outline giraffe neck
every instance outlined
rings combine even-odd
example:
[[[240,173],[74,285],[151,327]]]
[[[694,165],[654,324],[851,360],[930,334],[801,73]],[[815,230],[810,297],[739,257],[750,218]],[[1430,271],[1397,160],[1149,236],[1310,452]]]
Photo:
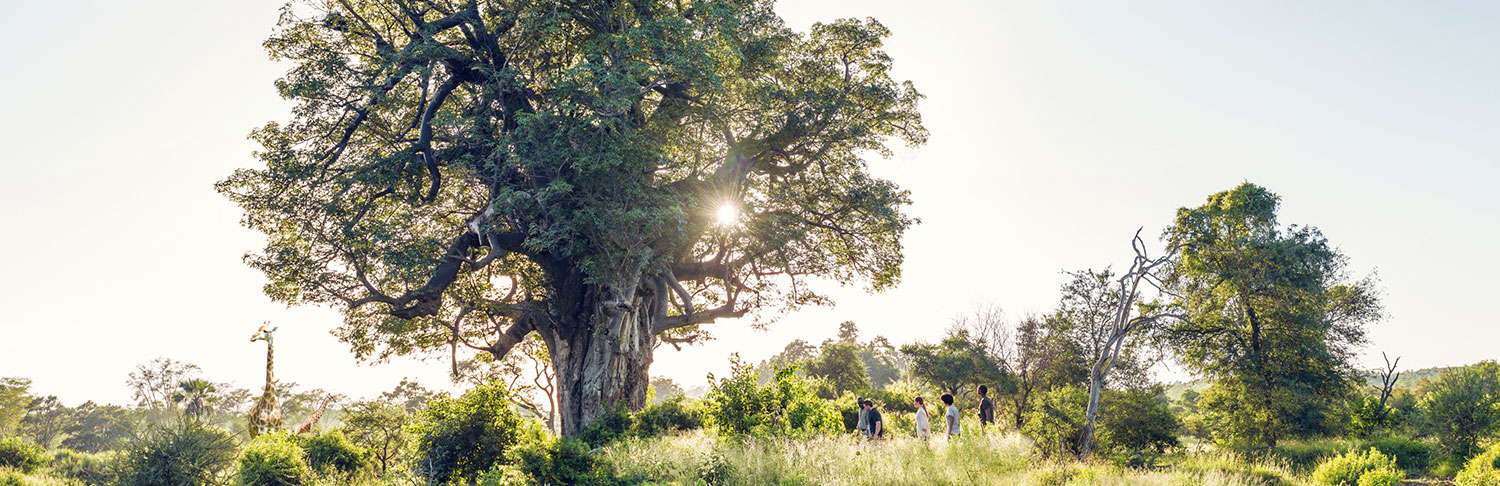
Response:
[[[269,336],[266,340],[267,344],[266,373],[266,382],[263,394],[263,397],[268,400],[274,399],[275,388],[274,385],[274,345],[272,340]]]

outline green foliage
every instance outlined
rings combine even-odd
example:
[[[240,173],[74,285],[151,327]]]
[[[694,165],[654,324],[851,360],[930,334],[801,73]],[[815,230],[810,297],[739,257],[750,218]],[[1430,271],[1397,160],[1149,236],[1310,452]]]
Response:
[[[1075,456],[1080,452],[1083,429],[1085,425],[1085,408],[1088,398],[1087,391],[1078,386],[1065,386],[1046,391],[1038,396],[1022,427],[1022,433],[1032,439],[1038,452],[1045,456]]]
[[[78,405],[72,412],[72,421],[65,429],[65,436],[59,444],[63,447],[86,452],[96,453],[117,448],[134,434],[137,424],[137,414],[126,408],[113,405],[99,405],[91,401]]]
[[[15,435],[22,420],[28,412],[30,404],[33,398],[30,394],[31,380],[18,377],[0,377],[0,438]]]
[[[1098,423],[1098,451],[1106,457],[1113,457],[1125,464],[1137,466],[1150,464],[1161,454],[1180,445],[1176,435],[1182,423],[1170,412],[1160,388],[1115,391],[1107,390],[1101,395],[1101,408]]]
[[[295,486],[312,484],[313,472],[307,461],[307,453],[299,446],[296,438],[283,433],[274,433],[260,436],[247,445],[239,460],[239,467],[236,477],[236,486]]]
[[[824,345],[817,357],[806,362],[803,367],[808,375],[824,379],[833,385],[836,392],[849,391],[859,393],[867,392],[871,387],[867,368],[860,358],[861,348],[854,341],[836,341]]]
[[[335,473],[344,477],[349,477],[370,465],[365,450],[349,441],[339,429],[323,432],[304,439],[301,445],[306,454],[308,465],[315,471],[322,474]]]
[[[711,382],[712,388],[706,398],[707,414],[710,423],[716,426],[722,435],[788,435],[841,430],[841,421],[837,410],[820,400],[807,389],[804,379],[796,375],[796,366],[778,369],[772,382],[764,386],[758,385],[753,368],[741,361],[737,355],[731,358],[731,376]]]
[[[1312,473],[1312,480],[1318,484],[1332,486],[1349,486],[1374,485],[1385,486],[1391,477],[1395,477],[1398,485],[1403,477],[1396,465],[1395,458],[1388,456],[1373,448],[1363,451],[1354,451],[1329,459],[1318,466]]]
[[[596,463],[589,452],[589,446],[582,441],[572,438],[544,438],[537,440],[528,441],[513,449],[508,455],[508,461],[533,483],[541,485],[610,485],[618,483],[608,469],[607,465]]]
[[[237,454],[235,441],[231,435],[222,429],[193,421],[184,421],[171,425],[150,427],[142,437],[128,443],[119,458],[119,485],[124,486],[156,486],[163,485],[200,486],[218,483],[225,471],[233,465]]]
[[[1418,406],[1423,416],[1424,429],[1436,437],[1440,446],[1445,454],[1460,461],[1478,453],[1481,440],[1500,432],[1500,365],[1493,361],[1486,361],[1444,374],[1424,386]]]
[[[1328,416],[1352,390],[1352,352],[1365,341],[1364,326],[1383,315],[1373,279],[1349,283],[1344,273],[1348,262],[1315,227],[1293,225],[1283,228],[1277,222],[1278,197],[1262,187],[1247,183],[1211,196],[1203,206],[1179,209],[1175,221],[1164,235],[1171,245],[1184,245],[1165,282],[1179,297],[1170,304],[1185,311],[1189,319],[1171,325],[1164,336],[1179,359],[1191,370],[1213,378],[1217,385],[1205,393],[1200,405],[1208,412],[1207,421],[1218,441],[1231,446],[1272,445],[1282,438],[1331,432]]]
[[[635,425],[636,435],[642,437],[653,437],[675,432],[693,430],[703,427],[705,420],[705,412],[700,401],[694,400],[687,400],[679,395],[671,399],[649,405],[635,415]]]
[[[1103,457],[1113,459],[1122,464],[1141,466],[1153,462],[1157,456],[1179,445],[1175,434],[1181,425],[1170,411],[1156,389],[1122,391],[1106,390],[1100,397],[1101,407],[1097,425],[1097,451]],[[1052,389],[1038,396],[1033,407],[1028,413],[1022,433],[1032,439],[1037,450],[1044,456],[1075,456],[1080,452],[1088,394],[1087,389],[1074,385]]]
[[[383,401],[366,401],[355,403],[344,409],[342,431],[352,443],[366,450],[382,474],[404,457],[408,450],[409,436],[407,428],[413,421],[413,417],[404,406]]]
[[[902,346],[901,353],[909,362],[914,376],[956,396],[962,395],[963,390],[976,388],[981,384],[995,384],[1008,380],[1007,375],[1002,371],[1001,364],[995,360],[987,350],[988,343],[982,338],[972,336],[966,329],[951,330],[946,338],[936,344],[926,344],[918,343]]]
[[[1454,478],[1455,484],[1459,486],[1500,486],[1500,442],[1491,446],[1484,452],[1470,459]]]
[[[685,396],[684,390],[674,381],[668,378],[656,377],[651,380],[650,387],[653,393],[649,404],[656,404],[668,401]]]
[[[11,437],[0,440],[0,467],[6,467],[13,468],[25,473],[34,471],[48,463],[50,459],[42,446],[25,441],[18,437]]]
[[[1378,437],[1367,442],[1368,446],[1396,459],[1397,466],[1408,474],[1419,475],[1425,472],[1436,452],[1432,444],[1397,435],[1387,435]]]
[[[446,481],[472,481],[502,461],[507,450],[516,445],[521,435],[521,421],[512,408],[504,384],[493,382],[475,388],[456,399],[445,395],[431,400],[411,428],[419,463],[424,469],[423,474]]]
[[[73,479],[88,485],[104,485],[113,483],[115,479],[114,464],[115,453],[103,453],[95,454],[64,449],[59,449],[54,454],[48,469],[56,475]]]
[[[635,420],[626,407],[618,406],[599,416],[577,437],[592,447],[600,446],[630,435],[635,426]]]

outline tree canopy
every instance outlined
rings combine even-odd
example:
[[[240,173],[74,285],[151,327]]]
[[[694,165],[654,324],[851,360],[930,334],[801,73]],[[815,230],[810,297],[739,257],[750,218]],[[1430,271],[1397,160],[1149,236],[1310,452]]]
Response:
[[[827,301],[807,284],[814,277],[867,282],[873,291],[892,286],[900,276],[901,236],[914,221],[904,213],[908,192],[868,174],[864,153],[889,154],[888,141],[925,142],[916,89],[890,78],[891,58],[880,49],[889,31],[875,19],[820,22],[804,34],[786,28],[766,0],[588,2],[379,0],[330,0],[288,5],[265,49],[293,67],[275,88],[296,104],[291,122],[268,124],[252,133],[263,167],[240,169],[217,187],[245,210],[243,224],[267,234],[268,244],[245,260],[267,276],[266,294],[290,304],[337,304],[347,308],[339,335],[363,359],[465,346],[501,356],[530,332],[542,334],[563,384],[564,431],[574,432],[604,408],[578,408],[585,402],[644,404],[649,356],[657,338],[674,345],[704,336],[698,325],[754,312],[767,320],[778,311]]]
[[[1352,389],[1354,351],[1365,342],[1364,326],[1383,315],[1373,279],[1350,281],[1346,271],[1347,261],[1314,226],[1278,225],[1279,196],[1249,182],[1210,196],[1203,206],[1179,209],[1174,224],[1166,230],[1165,239],[1182,252],[1163,281],[1188,319],[1174,323],[1165,332],[1180,360],[1191,370],[1215,379],[1215,386],[1202,395],[1220,440],[1274,445],[1280,437],[1319,432],[1328,411]]]

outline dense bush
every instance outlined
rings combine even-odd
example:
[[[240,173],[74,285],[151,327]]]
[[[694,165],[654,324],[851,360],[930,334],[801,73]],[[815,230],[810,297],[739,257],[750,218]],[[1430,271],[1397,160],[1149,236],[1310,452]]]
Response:
[[[1101,410],[1097,418],[1094,449],[1099,455],[1133,466],[1145,465],[1154,461],[1157,456],[1178,445],[1176,433],[1182,427],[1156,388],[1143,390],[1107,391],[1100,397]],[[1060,455],[1075,455],[1080,452],[1083,432],[1086,420],[1087,391],[1080,386],[1067,386],[1052,389],[1038,396],[1021,431],[1033,440],[1038,451],[1045,456]]]
[[[1368,442],[1368,446],[1372,447],[1387,455],[1394,457],[1398,467],[1409,474],[1419,475],[1426,471],[1434,452],[1434,446],[1428,443],[1415,440],[1405,437],[1391,435],[1374,438]]]
[[[1438,438],[1438,442],[1448,456],[1460,462],[1478,453],[1480,441],[1500,429],[1500,366],[1491,360],[1469,366],[1444,374],[1424,387],[1424,393],[1419,403],[1425,430]]]
[[[1032,439],[1037,450],[1044,456],[1070,456],[1077,455],[1081,446],[1081,436],[1085,421],[1085,405],[1088,398],[1085,390],[1076,386],[1065,386],[1049,390],[1036,397],[1032,409],[1027,414],[1026,422],[1022,429],[1023,434]]]
[[[838,411],[812,393],[807,387],[804,379],[796,375],[796,365],[778,369],[771,383],[762,386],[757,384],[753,368],[739,360],[737,356],[732,358],[732,376],[714,382],[706,402],[709,421],[715,425],[723,435],[756,435],[781,436],[822,432],[837,432],[841,430],[842,422]]]
[[[1401,484],[1399,479],[1404,477],[1397,468],[1395,459],[1372,448],[1362,452],[1354,451],[1330,459],[1317,466],[1312,475],[1312,481],[1317,484],[1333,486],[1386,486],[1390,478],[1395,477],[1395,485]]]
[[[155,426],[148,429],[142,437],[128,443],[117,462],[120,486],[157,486],[161,485],[192,486],[216,484],[234,463],[237,454],[235,441],[227,431],[195,421],[184,421],[170,426]]]
[[[620,406],[596,418],[578,437],[582,441],[592,447],[601,446],[630,435],[635,426],[635,419],[625,407]]]
[[[113,482],[114,476],[112,469],[114,455],[110,453],[100,453],[96,454],[65,449],[60,449],[54,453],[49,469],[57,475],[74,479],[88,485],[104,485]]]
[[[539,440],[532,440],[519,445],[508,453],[508,461],[532,483],[542,485],[611,485],[617,483],[606,464],[596,463],[590,455],[589,446],[582,441],[571,438],[543,438]]]
[[[25,441],[17,437],[11,437],[0,441],[0,467],[9,467],[28,474],[47,464],[49,459],[45,450],[42,446]]]
[[[247,446],[239,460],[239,469],[236,477],[238,486],[296,486],[312,483],[312,471],[308,464],[305,451],[299,445],[294,437],[284,434],[269,434],[258,437]]]
[[[1471,459],[1455,477],[1455,483],[1459,486],[1500,486],[1500,443],[1497,443],[1481,454]]]
[[[304,440],[301,445],[306,453],[308,465],[315,471],[321,474],[337,474],[344,477],[348,477],[369,466],[366,451],[350,442],[339,430],[333,430],[314,435]]]
[[[687,400],[680,395],[664,401],[646,406],[643,410],[634,415],[634,423],[637,435],[644,437],[652,437],[674,432],[692,430],[703,427],[705,419],[704,411],[700,402],[695,400]]]
[[[417,457],[421,475],[451,482],[461,482],[475,479],[502,461],[506,452],[517,444],[521,433],[521,420],[513,410],[506,389],[499,382],[491,382],[477,387],[458,398],[443,396],[431,400],[411,428],[416,444]]]

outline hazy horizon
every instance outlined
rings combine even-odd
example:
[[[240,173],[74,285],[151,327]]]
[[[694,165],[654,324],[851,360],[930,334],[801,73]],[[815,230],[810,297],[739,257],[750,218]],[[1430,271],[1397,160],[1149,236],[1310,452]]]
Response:
[[[922,219],[904,238],[906,261],[900,286],[872,296],[861,285],[824,287],[839,305],[791,313],[762,332],[734,320],[710,325],[717,339],[682,351],[659,347],[651,372],[689,386],[702,385],[707,372],[725,373],[730,352],[756,363],[799,337],[815,344],[835,335],[840,321],[856,321],[864,338],[882,334],[895,343],[940,339],[951,318],[984,303],[998,305],[1013,317],[1052,309],[1066,270],[1125,265],[1137,227],[1153,243],[1179,207],[1200,205],[1208,195],[1250,180],[1282,196],[1281,222],[1316,226],[1348,257],[1354,278],[1378,272],[1389,318],[1371,327],[1359,366],[1376,367],[1382,352],[1402,356],[1402,369],[1457,365],[1499,357],[1500,327],[1485,305],[1500,292],[1500,262],[1490,255],[1500,234],[1500,205],[1492,197],[1500,177],[1500,55],[1500,4],[1367,2],[1207,4],[1182,0],[1146,4],[966,2],[916,8],[906,1],[781,1],[777,11],[795,29],[841,17],[874,17],[894,31],[885,48],[894,59],[893,78],[910,80],[928,97],[920,107],[932,141],[888,159],[870,158],[873,172],[913,192],[911,214]],[[288,67],[269,62],[259,44],[271,33],[281,2],[142,1],[137,5],[82,0],[20,4],[0,20],[1,69],[0,134],[11,155],[0,167],[1,229],[0,293],[12,303],[0,323],[10,340],[0,343],[0,375],[30,378],[36,395],[56,395],[65,402],[131,402],[125,375],[141,363],[163,356],[200,365],[206,378],[255,390],[263,376],[264,344],[248,340],[263,320],[277,324],[277,377],[357,397],[377,395],[408,375],[430,386],[447,383],[447,357],[364,366],[328,332],[341,321],[336,309],[277,305],[260,293],[264,278],[239,258],[262,247],[263,237],[238,225],[241,211],[211,188],[235,168],[257,164],[247,133],[266,122],[289,120],[290,104],[277,98],[271,83]],[[1183,378],[1175,368],[1161,377]]]

